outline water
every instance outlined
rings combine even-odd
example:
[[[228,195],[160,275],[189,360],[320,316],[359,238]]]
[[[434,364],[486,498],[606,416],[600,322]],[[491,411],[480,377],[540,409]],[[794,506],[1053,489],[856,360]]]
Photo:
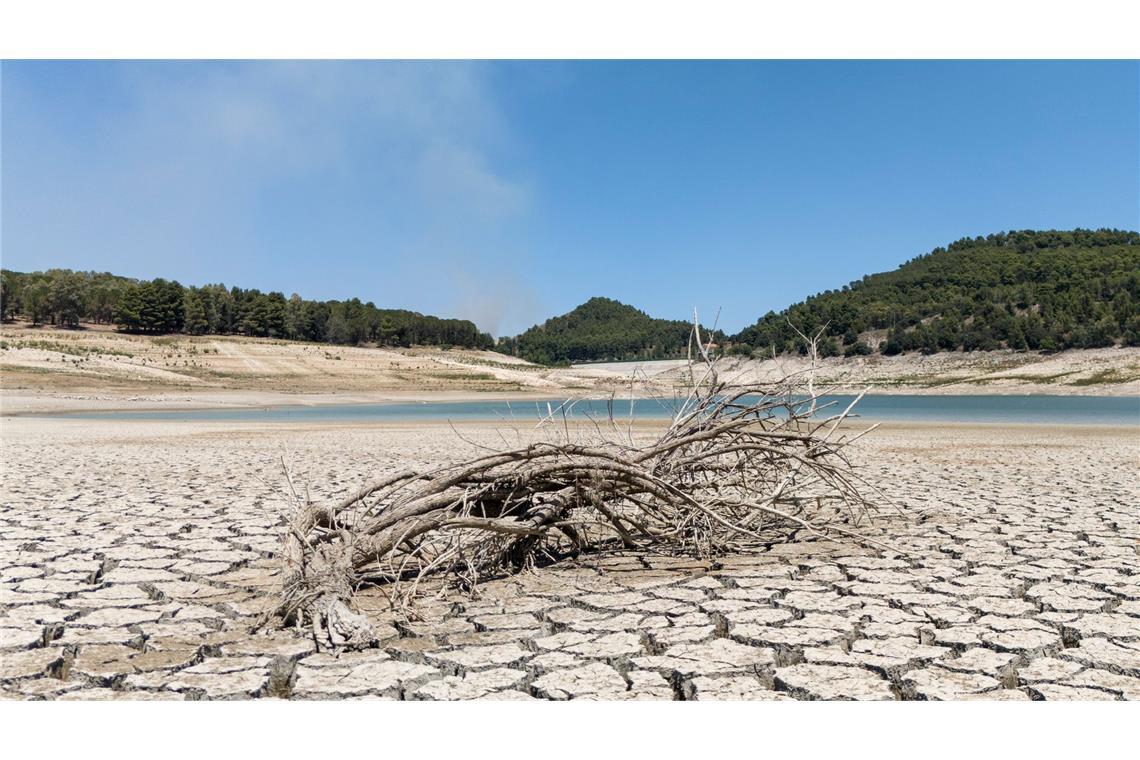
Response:
[[[865,397],[856,407],[857,416],[870,420],[1044,424],[1123,425],[1140,426],[1140,397],[967,395],[963,396],[876,395]],[[94,412],[73,413],[54,416],[74,419],[157,420],[260,422],[349,422],[434,420],[535,422],[548,413],[548,403],[560,420],[562,399],[546,401],[522,400],[511,401],[495,400],[455,402],[413,402],[228,409]],[[666,419],[675,412],[673,400],[637,399],[633,405],[633,416],[638,419]],[[591,414],[604,420],[610,414],[607,400],[578,401],[568,416],[581,420]],[[613,417],[623,420],[630,416],[629,399],[613,401]],[[844,408],[855,396],[835,395],[825,400],[838,402],[824,413],[828,414]]]

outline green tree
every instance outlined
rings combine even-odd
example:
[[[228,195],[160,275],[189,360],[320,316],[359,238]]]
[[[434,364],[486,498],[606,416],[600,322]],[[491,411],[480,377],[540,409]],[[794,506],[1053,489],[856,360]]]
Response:
[[[20,295],[20,279],[12,272],[1,272],[0,277],[0,321],[7,321],[20,313],[22,306]]]
[[[57,271],[52,276],[48,290],[48,309],[51,313],[55,323],[61,326],[78,327],[80,319],[84,312],[84,279],[76,273],[68,271]]]
[[[183,302],[184,317],[183,322],[183,328],[187,334],[200,335],[207,333],[209,326],[206,307],[202,294],[195,288],[188,288],[185,292]]]
[[[909,261],[894,271],[869,275],[841,289],[819,293],[778,313],[770,312],[732,338],[733,343],[774,347],[779,352],[804,348],[789,337],[786,320],[807,327],[829,323],[828,334],[850,344],[852,336],[867,329],[889,331],[881,350],[886,354],[906,351],[985,350],[1004,347],[1049,350],[1074,346],[1107,345],[1124,340],[1128,320],[1140,307],[1140,233],[1112,230],[1014,231],[962,240]]]
[[[24,309],[33,325],[41,324],[50,313],[49,298],[49,285],[47,281],[42,279],[37,279],[26,286],[23,291],[22,300]]]
[[[143,330],[142,315],[143,309],[142,286],[135,284],[130,284],[121,294],[115,310],[114,318],[121,328],[129,332],[137,332]]]

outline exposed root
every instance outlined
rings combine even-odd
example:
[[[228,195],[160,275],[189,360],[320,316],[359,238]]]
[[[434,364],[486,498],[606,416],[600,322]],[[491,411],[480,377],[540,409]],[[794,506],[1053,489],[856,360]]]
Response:
[[[336,504],[321,507],[304,501],[291,521],[284,545],[285,578],[283,599],[273,614],[288,624],[309,626],[320,647],[357,648],[372,645],[377,637],[367,619],[352,608],[353,591],[364,583],[391,583],[390,597],[397,606],[408,605],[422,576],[447,572],[469,590],[489,575],[520,570],[540,559],[610,544],[710,557],[750,545],[768,544],[799,531],[877,543],[856,531],[874,509],[861,492],[866,486],[845,455],[847,440],[840,426],[854,405],[830,417],[819,413],[828,407],[813,392],[803,396],[802,379],[791,377],[776,386],[728,385],[721,380],[696,327],[693,339],[701,360],[692,364],[692,387],[676,404],[672,424],[655,442],[639,446],[631,428],[613,418],[571,428],[566,405],[552,412],[537,428],[556,437],[426,472],[406,472],[382,476]]]

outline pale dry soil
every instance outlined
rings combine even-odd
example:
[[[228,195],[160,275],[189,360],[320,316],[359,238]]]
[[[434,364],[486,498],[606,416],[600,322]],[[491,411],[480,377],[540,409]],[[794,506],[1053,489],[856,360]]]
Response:
[[[865,473],[911,513],[906,519],[885,517],[868,530],[889,538],[904,554],[799,536],[789,543],[709,561],[631,553],[596,554],[514,577],[484,581],[474,597],[447,590],[420,602],[418,621],[392,616],[381,590],[363,591],[359,600],[384,634],[379,648],[340,655],[315,652],[311,640],[293,632],[249,633],[247,628],[274,592],[278,537],[287,508],[281,460],[292,462],[297,487],[322,500],[343,494],[379,470],[436,463],[475,451],[446,425],[309,427],[4,419],[0,500],[0,693],[11,699],[588,699],[1127,700],[1140,698],[1140,491],[1136,429],[896,425],[881,429],[858,445]],[[499,444],[499,430],[472,424],[461,431],[468,441]]]
[[[571,369],[542,367],[494,352],[429,348],[401,349],[337,346],[229,336],[145,336],[120,334],[105,325],[69,330],[10,324],[0,326],[0,413],[5,415],[80,410],[230,407],[396,401],[628,396],[634,383],[639,395],[671,395],[679,388],[687,389],[690,379],[682,360],[577,365]],[[1140,395],[1140,347],[1068,351],[1052,355],[1006,351],[823,360],[817,369],[817,388],[842,392],[964,394]],[[773,383],[789,373],[806,371],[810,364],[799,356],[763,361],[729,357],[721,361],[721,377],[741,383]]]
[[[815,384],[841,392],[857,392],[869,387],[872,393],[938,395],[1079,395],[1134,396],[1140,393],[1140,347],[1109,348],[1066,351],[1052,354],[1003,350],[986,352],[950,352],[927,355],[916,353],[895,356],[837,357],[820,360],[815,369]],[[811,367],[810,360],[789,356],[773,360],[748,360],[732,357],[723,360],[722,378],[741,383],[771,383],[789,374],[807,372]],[[658,362],[649,374],[658,383],[681,382],[688,370]]]
[[[576,394],[607,394],[627,385],[624,374],[592,369],[572,370],[543,367],[494,352],[423,347],[406,349],[341,346],[233,336],[144,336],[119,333],[106,326],[91,326],[78,331],[9,324],[0,327],[0,383],[3,387],[2,413],[118,408],[181,408],[424,400],[459,400],[473,398],[565,397]]]

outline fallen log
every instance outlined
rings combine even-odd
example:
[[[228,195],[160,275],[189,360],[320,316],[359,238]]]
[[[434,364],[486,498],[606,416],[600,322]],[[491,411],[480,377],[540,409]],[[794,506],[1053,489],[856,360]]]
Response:
[[[556,430],[559,436],[431,470],[382,475],[334,505],[301,504],[284,537],[282,598],[271,615],[285,624],[304,627],[324,648],[359,648],[374,644],[375,635],[366,617],[353,609],[353,594],[362,584],[392,584],[397,605],[409,605],[419,579],[431,574],[447,574],[468,590],[490,575],[512,572],[583,550],[611,545],[710,557],[747,546],[772,543],[804,532],[820,536],[843,536],[875,544],[856,530],[875,508],[863,494],[869,490],[845,454],[851,439],[840,426],[855,404],[829,417],[815,392],[803,396],[803,378],[791,377],[774,386],[728,384],[718,379],[715,363],[694,333],[704,364],[693,366],[692,385],[664,432],[651,442],[639,445],[631,429],[611,417],[572,427],[554,410],[538,427]]]

